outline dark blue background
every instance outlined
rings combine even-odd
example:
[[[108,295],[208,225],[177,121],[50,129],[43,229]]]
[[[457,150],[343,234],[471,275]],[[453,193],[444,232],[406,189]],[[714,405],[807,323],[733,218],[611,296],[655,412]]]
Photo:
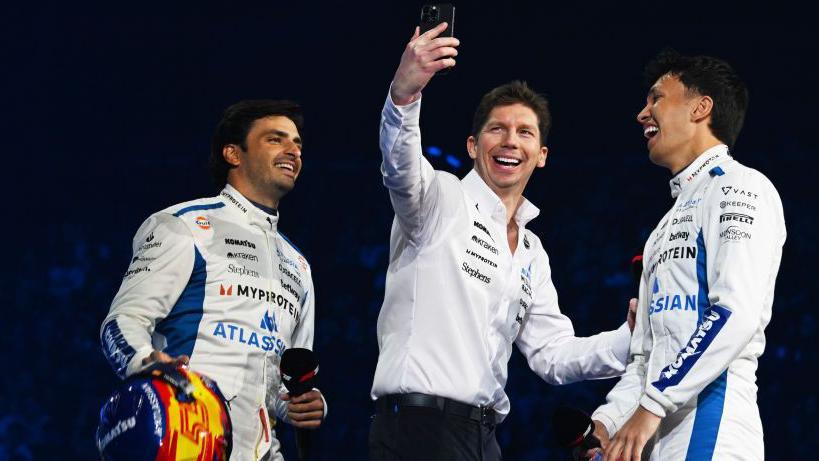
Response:
[[[3,5],[5,33],[3,132],[5,164],[11,181],[4,198],[6,272],[0,286],[6,297],[0,340],[5,368],[0,394],[0,459],[95,459],[93,436],[99,406],[116,381],[100,351],[97,331],[129,261],[131,236],[150,213],[181,201],[215,194],[205,168],[211,133],[225,106],[244,98],[291,98],[303,102],[306,114],[304,170],[295,191],[283,201],[281,227],[312,261],[317,289],[316,348],[322,363],[322,386],[332,412],[318,436],[317,459],[364,459],[371,406],[368,395],[377,355],[375,324],[383,293],[391,209],[379,177],[378,116],[399,57],[417,19],[421,2],[312,3],[306,4],[201,2],[185,5],[163,4]],[[459,3],[455,30],[462,43],[456,71],[434,79],[425,93],[422,122],[425,144],[439,146],[463,162],[458,168],[435,158],[436,166],[463,175],[469,170],[464,145],[475,106],[483,92],[510,79],[523,78],[550,98],[554,120],[547,167],[534,175],[526,194],[543,212],[531,226],[547,247],[562,306],[581,336],[616,327],[623,318],[630,291],[628,260],[671,203],[666,171],[650,164],[635,116],[644,103],[641,68],[663,46],[718,56],[734,64],[751,89],[751,106],[734,154],[741,162],[765,172],[781,192],[789,234],[780,269],[766,352],[759,362],[759,399],[770,460],[818,452],[815,336],[817,332],[815,277],[817,214],[814,171],[819,34],[815,25],[800,25],[800,10],[742,9],[678,3],[664,9],[655,4],[601,5],[585,2],[508,2],[495,4]],[[507,460],[565,459],[552,440],[549,416],[559,401],[592,410],[615,382],[607,381],[552,387],[539,380],[516,352],[510,364],[511,413],[498,432]],[[292,430],[280,432],[292,455]]]

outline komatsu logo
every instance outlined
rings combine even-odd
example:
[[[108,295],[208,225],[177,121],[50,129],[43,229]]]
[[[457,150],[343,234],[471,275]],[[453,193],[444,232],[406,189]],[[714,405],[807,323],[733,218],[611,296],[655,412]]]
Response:
[[[705,352],[727,322],[731,315],[731,311],[719,305],[712,305],[705,313],[696,331],[689,340],[686,346],[679,353],[674,362],[663,369],[658,380],[652,383],[660,392],[664,391],[667,387],[679,384],[688,372]]]

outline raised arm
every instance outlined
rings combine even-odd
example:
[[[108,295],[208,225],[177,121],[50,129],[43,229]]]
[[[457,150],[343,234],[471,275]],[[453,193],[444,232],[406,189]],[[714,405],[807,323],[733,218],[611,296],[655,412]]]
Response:
[[[390,197],[400,226],[411,240],[417,240],[421,234],[425,217],[434,205],[434,195],[429,192],[434,181],[435,171],[422,155],[419,120],[421,91],[437,71],[455,65],[454,57],[457,53],[458,39],[438,36],[445,28],[445,23],[421,35],[416,31],[405,49],[390,88],[390,93],[382,111],[380,130],[380,147],[383,155],[382,172],[384,184],[390,190]]]

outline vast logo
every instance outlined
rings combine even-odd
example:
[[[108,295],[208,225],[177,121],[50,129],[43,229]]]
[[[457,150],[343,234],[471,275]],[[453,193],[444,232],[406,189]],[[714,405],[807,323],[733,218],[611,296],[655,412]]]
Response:
[[[728,195],[730,193],[755,199],[758,198],[758,194],[753,192],[741,189],[736,188],[732,186],[722,186],[721,189],[724,195]]]
[[[204,230],[207,230],[211,228],[211,224],[209,220],[206,216],[197,216],[195,219],[195,224],[196,222],[197,226]]]
[[[754,218],[750,216],[744,214],[736,213],[725,213],[720,216],[720,223],[728,221],[737,221],[742,223],[753,224]]]

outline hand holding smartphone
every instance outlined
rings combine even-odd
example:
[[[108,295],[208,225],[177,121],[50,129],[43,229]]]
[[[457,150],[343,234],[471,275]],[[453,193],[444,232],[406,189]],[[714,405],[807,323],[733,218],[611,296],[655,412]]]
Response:
[[[442,4],[428,4],[423,6],[421,10],[421,19],[419,25],[421,35],[422,34],[432,29],[443,22],[447,22],[447,28],[437,37],[453,37],[454,31],[455,9],[454,5],[447,3]],[[446,74],[451,70],[448,68],[436,72],[440,75]]]

